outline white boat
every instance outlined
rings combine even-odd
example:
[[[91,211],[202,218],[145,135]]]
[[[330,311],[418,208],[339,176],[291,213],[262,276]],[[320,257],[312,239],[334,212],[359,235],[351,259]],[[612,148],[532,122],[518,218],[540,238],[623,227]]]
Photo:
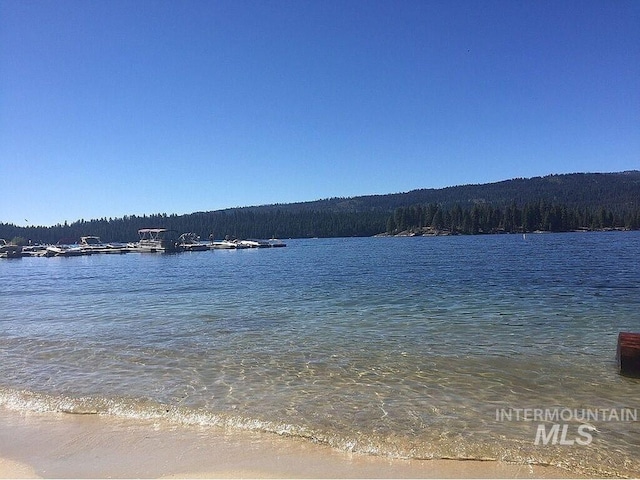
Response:
[[[209,249],[209,246],[206,244],[200,243],[200,238],[197,234],[193,233],[183,233],[178,239],[178,246],[181,250],[188,251],[204,251]]]
[[[248,248],[265,248],[284,247],[287,245],[280,240],[273,238],[269,240],[250,239],[238,241],[238,243]]]
[[[109,254],[120,254],[127,253],[128,249],[123,247],[120,247],[109,244],[105,244],[101,242],[100,237],[94,236],[82,236],[79,246],[83,251],[94,254],[94,253]]]
[[[274,248],[281,247],[286,247],[286,243],[285,243],[281,240],[271,238],[268,242],[270,247]]]
[[[78,246],[60,245],[50,245],[46,247],[45,252],[43,256],[50,257],[66,257],[88,255],[91,253],[84,251]]]
[[[231,240],[221,240],[219,241],[213,241],[209,244],[209,248],[214,249],[229,249],[248,248],[248,247],[240,245],[239,242]]]
[[[239,243],[249,248],[268,248],[272,246],[268,242],[261,240],[257,240],[250,239],[246,240],[241,240]]]
[[[209,237],[210,243],[208,245],[210,249],[245,249],[250,247],[243,244],[235,238],[228,236],[230,235],[225,236],[224,240],[215,240],[212,233]]]
[[[30,245],[22,247],[22,255],[30,257],[37,257],[44,256],[46,252],[46,245]]]
[[[5,239],[0,239],[0,258],[18,258],[22,257],[22,247],[20,246],[7,243]]]
[[[143,253],[165,253],[176,252],[180,250],[177,241],[177,233],[175,230],[171,230],[160,228],[145,228],[138,231],[140,239],[135,245],[134,250]]]

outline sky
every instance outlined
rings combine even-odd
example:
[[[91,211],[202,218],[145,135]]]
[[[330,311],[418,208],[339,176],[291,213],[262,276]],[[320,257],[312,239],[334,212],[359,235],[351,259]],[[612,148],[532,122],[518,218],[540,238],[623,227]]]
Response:
[[[0,0],[0,222],[26,226],[155,213],[180,214],[236,207],[397,192],[571,172],[610,172],[640,169],[640,1],[534,0],[416,0]]]

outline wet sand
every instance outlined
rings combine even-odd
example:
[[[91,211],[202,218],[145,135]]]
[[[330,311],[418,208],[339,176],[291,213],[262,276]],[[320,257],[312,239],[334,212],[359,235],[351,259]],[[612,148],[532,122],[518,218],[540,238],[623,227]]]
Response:
[[[493,461],[428,460],[405,460],[353,454],[342,452],[304,440],[250,432],[226,432],[220,429],[162,424],[156,421],[125,419],[104,416],[55,413],[22,413],[0,408],[0,478],[162,478],[491,478],[566,478],[574,476],[568,472],[554,467],[516,465]]]

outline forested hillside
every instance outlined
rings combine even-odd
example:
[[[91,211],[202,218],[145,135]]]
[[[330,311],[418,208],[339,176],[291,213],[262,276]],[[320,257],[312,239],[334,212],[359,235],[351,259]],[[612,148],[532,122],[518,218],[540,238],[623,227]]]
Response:
[[[617,229],[636,230],[640,228],[640,208],[618,209],[613,210],[602,207],[594,209],[587,207],[569,207],[565,205],[542,200],[518,206],[514,203],[506,207],[495,207],[491,204],[478,204],[464,209],[457,204],[450,208],[435,204],[400,207],[388,219],[386,233],[390,235],[443,234],[521,233],[536,231],[561,232],[580,230],[598,230]]]
[[[468,185],[438,189],[424,189],[395,194],[328,199],[308,202],[247,207],[179,215],[159,214],[108,219],[82,220],[69,224],[51,226],[21,227],[0,222],[0,238],[47,243],[73,243],[83,235],[98,235],[105,241],[136,241],[139,228],[158,227],[174,229],[180,232],[195,232],[206,240],[212,233],[215,238],[223,238],[227,235],[239,238],[283,238],[369,236],[385,232],[389,234],[433,233],[442,232],[470,234],[487,233],[619,228],[640,229],[640,171],[622,173],[553,175],[528,179],[516,179],[481,185]]]

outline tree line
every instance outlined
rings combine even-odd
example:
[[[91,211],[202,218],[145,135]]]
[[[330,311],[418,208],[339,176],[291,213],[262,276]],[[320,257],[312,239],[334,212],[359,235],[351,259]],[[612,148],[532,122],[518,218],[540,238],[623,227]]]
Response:
[[[138,240],[137,231],[142,228],[168,228],[182,233],[194,232],[204,240],[211,238],[295,238],[371,236],[385,232],[390,235],[431,233],[474,234],[505,233],[523,233],[537,231],[560,232],[579,230],[625,229],[634,230],[640,229],[640,206],[621,209],[570,207],[542,200],[518,206],[514,203],[505,207],[482,203],[469,207],[457,205],[450,207],[435,203],[399,207],[393,213],[374,211],[365,212],[297,211],[239,209],[178,215],[158,214],[73,222],[49,227],[19,227],[9,224],[0,224],[0,237],[24,243],[75,243],[84,235],[99,236],[105,242],[129,242]]]
[[[640,229],[640,205],[622,209],[609,209],[603,206],[595,208],[583,206],[568,206],[542,200],[518,206],[514,203],[505,207],[482,203],[465,208],[459,205],[447,207],[434,203],[426,205],[414,205],[397,208],[387,221],[386,234],[417,233],[445,231],[456,234],[519,233],[538,231],[561,232],[580,230],[626,229],[633,230]]]
[[[185,215],[168,215],[164,213],[139,216],[126,216],[122,218],[105,218],[87,221],[81,220],[70,224],[66,223],[48,227],[19,227],[9,224],[0,224],[0,238],[17,240],[21,243],[69,244],[78,242],[81,236],[99,236],[103,242],[132,242],[138,240],[138,230],[142,228],[164,228],[175,230],[179,233],[194,232],[204,240],[211,238],[220,239],[227,237],[246,239],[334,237],[371,236],[384,231],[389,212],[283,211],[279,209],[264,211],[256,211],[247,208],[222,211],[196,213]]]
[[[402,193],[344,198],[339,197],[299,203],[256,206],[179,215],[162,213],[78,221],[50,226],[21,227],[0,222],[0,238],[36,243],[72,243],[87,235],[99,236],[105,242],[129,242],[138,240],[137,231],[141,228],[169,228],[181,233],[194,232],[203,239],[232,237],[241,238],[291,238],[369,236],[385,232],[389,234],[447,231],[462,234],[544,231],[558,232],[585,229],[595,230],[613,228],[640,229],[640,171],[599,174],[592,173],[552,175],[527,179],[514,179],[489,184],[456,186],[438,189],[423,189]]]

